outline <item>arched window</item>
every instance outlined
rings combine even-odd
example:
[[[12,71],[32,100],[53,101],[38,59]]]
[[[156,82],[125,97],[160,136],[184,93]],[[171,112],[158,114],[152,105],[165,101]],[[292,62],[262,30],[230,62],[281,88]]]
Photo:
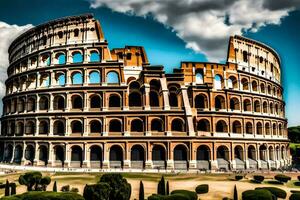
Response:
[[[100,56],[98,52],[94,51],[92,51],[90,55],[90,62],[99,62],[100,60]]]
[[[222,96],[219,95],[215,97],[215,108],[216,110],[225,109],[225,98]]]
[[[262,82],[260,86],[261,92],[261,93],[265,93],[265,86]]]
[[[174,86],[170,86],[169,89],[169,103],[171,107],[177,107],[179,106],[178,99],[178,94],[177,96],[178,92],[177,94],[178,90],[178,87]]]
[[[42,55],[42,65],[45,66],[50,66],[51,62],[50,64],[50,59],[51,61],[49,54],[46,54]]]
[[[142,102],[140,101],[142,101],[142,97],[140,93],[138,92],[131,92],[129,95],[129,106],[132,107],[138,107],[142,106]]]
[[[252,81],[252,90],[256,92],[257,90],[258,92],[257,83],[256,81]]]
[[[96,120],[94,120],[90,122],[90,132],[93,133],[101,133],[102,131],[102,126],[100,122]]]
[[[114,119],[110,121],[109,124],[109,132],[122,132],[122,125],[121,121],[117,120],[118,119]]]
[[[216,132],[228,132],[228,130],[226,122],[222,120],[219,120],[216,125]]]
[[[219,75],[215,75],[214,80],[214,88],[217,89],[222,89],[222,77]]]
[[[121,107],[121,100],[119,95],[118,95],[112,94],[114,95],[110,95],[109,100],[109,107]]]
[[[263,113],[268,113],[268,109],[267,102],[263,102]]]
[[[25,134],[30,135],[34,135],[35,131],[35,123],[32,121],[28,121],[26,124],[25,130]]]
[[[58,120],[54,122],[54,126],[53,129],[54,135],[64,136],[65,132],[65,126],[63,121],[60,121]]]
[[[71,125],[72,131],[72,133],[82,133],[83,131],[83,126],[81,121],[75,120],[77,121],[73,121]]]
[[[246,133],[249,134],[253,134],[253,127],[251,122],[247,122],[246,125]]]
[[[63,86],[65,85],[65,75],[61,73],[61,74],[58,75],[57,80],[58,85]]]
[[[65,107],[65,101],[63,97],[61,96],[55,96],[54,99],[54,109],[57,110],[63,110]]]
[[[117,72],[111,71],[112,72],[108,72],[106,78],[106,82],[110,84],[118,84],[119,82],[119,76]]]
[[[202,109],[207,108],[207,99],[205,95],[200,94],[196,96],[195,99],[195,107],[198,108]]]
[[[277,135],[277,126],[274,122],[273,127],[273,135]]]
[[[183,121],[179,119],[174,119],[171,124],[171,130],[174,131],[181,132],[185,131],[185,129]]]
[[[131,121],[131,132],[143,132],[144,128],[143,127],[143,122],[139,119],[135,119]]]
[[[273,114],[274,114],[273,103],[271,101],[270,106],[270,113]]]
[[[240,103],[238,98],[237,98],[234,97],[230,99],[230,109],[233,110],[240,110]]]
[[[272,86],[268,85],[268,93],[270,96],[272,92],[271,87]]]
[[[72,54],[73,58],[73,63],[82,63],[83,61],[83,57],[81,53],[80,52],[76,52]]]
[[[74,95],[73,97],[72,95],[72,107],[75,109],[82,109],[83,107],[83,102],[82,97],[78,95]]]
[[[163,124],[161,120],[159,119],[153,119],[151,122],[151,131],[155,131],[160,132],[164,131]]]
[[[63,32],[61,31],[60,30],[57,34],[57,35],[59,39],[63,38]]]
[[[260,112],[260,103],[257,99],[254,104],[254,111],[256,112]]]
[[[89,74],[89,83],[94,84],[100,83],[101,79],[100,81],[100,76],[99,72],[95,71],[91,72]]]
[[[78,37],[79,35],[79,29],[74,29],[74,37]]]
[[[242,84],[242,89],[245,90],[249,90],[249,83],[247,79],[245,78],[243,78],[241,82]]]
[[[234,89],[238,87],[237,80],[234,76],[230,76],[228,79],[227,85],[229,89]]]
[[[93,108],[101,108],[101,100],[100,96],[96,95],[93,95],[90,99],[90,107]]]
[[[39,125],[39,134],[48,134],[49,128],[48,122],[46,121],[41,121]]]
[[[203,84],[203,73],[199,72],[197,72],[196,75],[196,83],[199,84]]]
[[[150,96],[149,94],[150,98],[150,106],[155,107],[159,107],[160,105],[159,99],[159,95],[157,91],[150,91]]]
[[[62,65],[66,63],[66,58],[65,54],[61,53],[57,54],[57,58],[56,56],[57,60],[57,64]]]
[[[256,134],[261,135],[262,135],[262,123],[261,122],[257,122],[256,127]]]
[[[266,135],[270,135],[270,125],[271,124],[267,123],[265,125],[265,133]]]
[[[248,62],[248,55],[247,51],[243,51],[243,60],[244,62]]]
[[[251,111],[251,103],[249,99],[245,99],[244,102],[244,111],[248,111],[247,112]]]
[[[50,83],[50,79],[49,74],[42,74],[40,78],[40,85],[43,87],[49,87]]]
[[[83,78],[82,73],[78,72],[76,72],[72,74],[72,84],[82,84],[83,82]]]
[[[234,121],[232,127],[232,132],[235,133],[241,133],[242,132],[241,127],[242,127],[240,121]]]
[[[46,96],[42,96],[40,99],[39,104],[39,109],[42,110],[48,110],[49,106],[49,102],[47,97]]]
[[[202,119],[198,121],[197,126],[197,131],[210,132],[210,125],[209,121],[205,119]]]

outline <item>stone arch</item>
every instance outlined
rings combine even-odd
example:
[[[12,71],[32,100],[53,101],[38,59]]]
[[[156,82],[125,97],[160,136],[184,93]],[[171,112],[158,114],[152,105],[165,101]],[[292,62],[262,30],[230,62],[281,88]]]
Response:
[[[244,151],[242,146],[241,145],[237,145],[234,147],[234,151],[235,165],[236,165],[235,168],[241,170],[245,169],[244,156]]]
[[[197,126],[197,131],[210,132],[210,122],[206,119],[202,119],[198,121]]]
[[[35,122],[30,120],[31,121],[27,121],[26,123],[25,132],[26,135],[34,135],[35,131]]]
[[[267,161],[267,147],[264,145],[260,145],[259,150],[260,160]]]
[[[217,89],[222,89],[223,85],[223,79],[221,75],[217,74],[216,74],[214,78],[214,88]]]
[[[209,161],[211,160],[210,154],[211,150],[210,150],[209,146],[205,145],[202,145],[198,146],[196,154],[197,164],[197,168],[201,170],[208,170],[210,169],[210,165]]]
[[[39,134],[43,134],[42,135],[44,134],[47,135],[49,132],[49,121],[47,120],[42,120],[41,122],[40,120],[39,127]]]
[[[235,133],[242,133],[242,126],[240,121],[237,120],[233,122],[232,125],[232,132]]]
[[[75,109],[82,109],[83,107],[83,99],[81,95],[72,95],[71,99],[72,101],[72,108]]]
[[[64,110],[65,108],[65,99],[64,97],[60,95],[56,95],[54,98],[54,102],[53,100],[54,106],[53,105],[54,109],[55,110]]]
[[[38,158],[40,162],[42,162],[44,166],[45,164],[45,167],[48,163],[48,156],[49,158],[48,153],[48,148],[44,145],[40,145],[39,150],[39,158]]]
[[[259,99],[258,101],[257,99],[254,103],[254,112],[260,112],[261,111],[261,107]]]
[[[253,145],[249,145],[248,148],[247,153],[249,164],[249,168],[252,169],[257,169],[257,161],[256,150],[254,146]]]
[[[160,93],[161,89],[161,85],[159,80],[154,79],[150,81],[150,94],[149,92],[150,100],[150,106],[155,107],[160,107],[161,105],[161,97]]]
[[[172,131],[183,132],[185,131],[185,124],[183,120],[179,118],[176,118],[172,120],[171,125],[171,129]]]
[[[132,107],[138,107],[142,106],[142,94],[140,90],[140,83],[137,81],[131,81],[129,85],[129,106]]]
[[[83,75],[81,71],[77,70],[73,72],[72,71],[71,76],[72,84],[74,85],[78,85],[83,84]]]
[[[106,75],[106,82],[109,84],[119,84],[120,82],[119,73],[115,71],[109,71]]]
[[[173,151],[174,155],[174,168],[177,169],[182,169],[186,170],[188,169],[189,151],[188,147],[186,145],[182,144],[179,144],[175,146]]]
[[[240,102],[238,98],[234,97],[233,96],[230,100],[230,109],[233,110],[240,110]]]
[[[253,134],[253,126],[251,122],[247,122],[246,125],[246,133],[249,134]]]
[[[215,109],[218,110],[222,109],[226,109],[225,104],[225,98],[221,95],[217,95],[215,98]]]
[[[15,146],[14,159],[14,161],[13,162],[18,164],[22,164],[21,163],[23,155],[23,149],[22,145],[19,144]]]
[[[53,134],[55,135],[64,136],[65,134],[65,122],[61,120],[57,120],[54,122],[53,129]]]
[[[248,79],[244,78],[241,80],[242,85],[242,89],[245,90],[249,90],[249,83]]]
[[[222,133],[228,132],[228,128],[227,123],[223,120],[219,120],[216,124],[216,132],[222,132],[220,133],[224,132]]]
[[[17,123],[16,135],[18,136],[23,136],[24,134],[24,123],[20,121],[18,122]]]
[[[94,94],[95,95],[91,95],[90,98],[90,108],[101,108],[101,105],[102,103],[100,95]]]
[[[89,72],[89,74],[88,78],[89,84],[99,84],[101,82],[101,78],[100,74],[98,70],[93,70]]]
[[[277,135],[277,126],[275,122],[272,126],[273,126],[273,132],[272,130],[273,134],[271,135]]]
[[[102,132],[102,126],[101,121],[97,120],[92,120],[90,123],[90,133],[94,133],[101,134]]]
[[[83,132],[83,125],[81,121],[79,120],[73,120],[71,123],[72,134],[79,134],[77,133],[82,134]]]
[[[115,93],[113,95],[112,93],[109,97],[109,107],[122,107],[121,100],[121,96],[119,94]]]
[[[258,86],[257,81],[252,81],[252,91],[258,92],[256,91],[258,91]]]
[[[124,160],[123,152],[124,154],[122,147],[118,145],[114,145],[110,147],[109,154],[110,168],[123,168]]]
[[[198,108],[203,109],[208,108],[208,103],[206,95],[202,94],[198,94],[195,98],[195,108]]]
[[[249,99],[245,99],[243,102],[244,111],[246,112],[250,112],[251,110],[251,101]]]
[[[258,135],[262,135],[263,131],[263,127],[261,122],[257,122],[256,125],[256,134]]]
[[[265,133],[266,135],[270,135],[270,124],[271,123],[267,122],[265,124]]]
[[[217,156],[218,168],[220,169],[229,170],[229,162],[230,158],[229,155],[229,151],[228,147],[227,147],[223,145],[222,145],[217,148]]]
[[[31,162],[30,163],[32,166],[34,161],[35,155],[35,147],[32,145],[27,145],[25,151],[25,159]]]
[[[74,167],[82,167],[83,161],[84,157],[83,159],[83,151],[81,147],[77,145],[75,145],[71,147],[71,166]]]
[[[81,51],[79,50],[75,50],[77,51],[73,51],[72,54],[72,62],[75,63],[82,63],[83,61],[83,56]]]
[[[31,97],[29,97],[27,103],[27,111],[35,111],[36,105],[36,103],[35,98]]]
[[[260,89],[261,93],[265,93],[265,84],[263,83],[260,84]]]
[[[154,144],[152,148],[152,152],[153,168],[161,169],[159,168],[161,168],[165,169],[166,167],[167,150],[166,149],[164,145],[156,144]]]
[[[131,132],[143,132],[144,130],[144,124],[142,120],[138,118],[137,119],[133,119],[131,122],[131,127],[130,125],[131,129]]]
[[[122,121],[119,119],[111,119],[109,122],[109,132],[122,132],[123,128],[122,127]]]
[[[64,147],[63,147],[60,145],[56,145],[55,147],[54,145],[54,150],[55,162],[55,166],[64,166],[65,160],[65,152]]]
[[[230,76],[227,81],[228,88],[231,89],[237,89],[238,87],[238,82],[236,77],[234,76]]]
[[[138,145],[133,145],[131,148],[131,168],[143,169],[145,166],[145,151],[143,146],[136,144]]]
[[[39,109],[42,110],[48,110],[49,108],[49,101],[47,96],[42,96],[41,98],[40,96],[39,105]]]
[[[98,167],[102,168],[103,158],[103,152],[101,147],[97,145],[92,145],[90,148],[90,159],[91,167]]]
[[[160,132],[164,131],[164,124],[162,120],[158,118],[154,118],[153,120],[152,118],[151,125],[151,131],[155,131]]]

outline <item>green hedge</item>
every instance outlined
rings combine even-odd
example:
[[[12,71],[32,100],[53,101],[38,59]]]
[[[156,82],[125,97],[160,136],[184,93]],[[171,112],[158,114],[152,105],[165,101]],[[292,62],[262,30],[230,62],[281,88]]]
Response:
[[[297,181],[295,182],[294,183],[295,186],[300,186],[300,181]]]
[[[297,176],[297,178],[300,182],[300,176]]]
[[[274,177],[277,181],[278,181],[286,183],[287,182],[292,179],[291,178],[291,177],[281,174],[279,174]]]
[[[98,199],[105,200],[109,200],[109,196],[112,188],[110,187],[108,183],[97,183],[99,184],[86,185],[84,189],[83,195],[86,200],[100,200]]]
[[[190,200],[190,198],[189,197],[184,195],[185,194],[179,194],[178,192],[178,194],[166,195],[153,194],[147,198],[149,199],[147,200]]]
[[[244,177],[241,175],[236,175],[235,177],[235,181],[236,179],[238,181],[243,179]]]
[[[62,192],[49,192],[35,191],[31,191],[33,192],[28,192],[18,195],[11,196],[9,197],[4,197],[0,199],[2,200],[84,200],[84,198],[80,195],[76,193]]]
[[[289,199],[290,200],[299,200],[300,198],[300,193],[295,193],[291,194],[291,195]]]
[[[260,189],[258,190],[248,190],[243,192],[242,195],[242,200],[274,200],[275,198],[270,191],[264,189]]]
[[[184,190],[175,190],[171,192],[171,195],[176,194],[182,194],[187,197],[190,199],[188,200],[197,200],[198,198],[197,193],[192,191]]]
[[[285,184],[281,182],[276,180],[269,180],[271,181],[267,181],[267,183],[277,185],[281,185]]]
[[[285,199],[287,195],[286,191],[283,190],[279,188],[273,187],[263,187],[259,188],[255,188],[258,189],[265,189],[269,191],[275,196],[278,198],[282,198]]]
[[[300,190],[292,190],[289,192],[294,193],[300,193]]]
[[[208,184],[200,184],[202,185],[198,185],[195,189],[195,190],[197,194],[201,194],[208,193],[209,189],[209,188]]]
[[[253,178],[255,182],[260,183],[264,181],[264,176],[258,175],[254,175]]]

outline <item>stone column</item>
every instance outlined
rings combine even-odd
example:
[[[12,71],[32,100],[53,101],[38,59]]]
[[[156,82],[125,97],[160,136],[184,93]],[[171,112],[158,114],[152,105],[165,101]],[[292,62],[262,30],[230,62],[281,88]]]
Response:
[[[146,110],[150,110],[150,95],[149,97],[150,91],[150,85],[146,83],[144,83],[145,91],[145,99],[144,103],[145,101],[144,109]]]
[[[13,147],[12,158],[10,162],[11,163],[13,163],[15,155],[15,142],[13,142]]]
[[[195,132],[194,127],[192,111],[191,109],[189,100],[187,92],[187,88],[185,86],[181,86],[182,95],[183,99],[184,106],[187,120],[187,125],[189,136],[195,136]]]
[[[54,124],[53,119],[54,118],[50,117],[49,122],[50,122],[49,127],[49,136],[53,136],[54,134],[54,126],[53,128]]]
[[[172,170],[174,169],[174,165],[173,152],[173,148],[171,151],[171,147],[172,147],[170,142],[168,142],[166,149],[167,147],[167,168],[168,170]]]
[[[152,150],[150,142],[147,142],[147,144],[146,151],[147,149],[146,157],[145,168],[147,169],[151,169],[153,168],[152,164],[153,166],[152,159]]]
[[[109,167],[109,150],[107,146],[108,146],[107,143],[103,143],[103,156],[104,154],[103,163],[103,169],[108,169]]]
[[[50,93],[49,98],[49,111],[52,112],[53,110],[53,106],[54,102],[53,101],[53,95],[54,94]]]
[[[88,144],[85,142],[83,147],[84,155],[83,163],[82,167],[90,167],[90,162],[88,158]]]
[[[54,152],[52,151],[54,151],[52,142],[49,142],[48,152],[49,152],[48,162],[48,166],[53,166],[54,164]]]
[[[34,166],[36,166],[40,163],[38,162],[39,160],[39,148],[37,147],[39,147],[37,142],[35,142],[35,155],[33,163]]]
[[[169,97],[169,92],[167,86],[167,82],[165,77],[164,77],[160,79],[160,81],[162,89],[163,96],[164,108],[166,110],[170,110]]]
[[[72,166],[71,165],[71,151],[70,146],[67,142],[65,146],[66,152],[65,165],[68,167]]]
[[[124,160],[124,168],[126,169],[131,167],[131,153],[128,147],[128,143],[126,141],[124,151],[125,151],[124,154],[125,155]]]

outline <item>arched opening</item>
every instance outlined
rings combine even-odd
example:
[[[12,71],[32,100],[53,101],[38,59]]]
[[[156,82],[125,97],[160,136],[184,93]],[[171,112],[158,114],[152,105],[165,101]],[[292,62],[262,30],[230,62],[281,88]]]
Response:
[[[73,122],[72,120],[71,126],[72,130],[72,134],[82,134],[83,132],[83,126],[81,121],[75,120]]]
[[[102,123],[101,125],[100,121],[96,120],[94,120],[90,122],[90,132],[93,133],[101,134],[102,130]]]
[[[224,133],[229,131],[228,130],[226,122],[222,120],[219,120],[216,125],[216,132]]]
[[[235,133],[240,133],[238,134],[242,133],[242,127],[240,121],[234,121],[232,125],[232,132]]]
[[[106,76],[106,82],[109,84],[118,84],[119,82],[119,74],[117,72],[111,71],[112,72],[108,72]]]
[[[221,109],[226,109],[225,106],[225,98],[222,96],[219,95],[215,97],[215,110],[217,110],[217,111]]]
[[[247,51],[243,51],[243,60],[244,62],[248,62],[248,55]]]
[[[11,162],[11,161],[13,157],[12,158],[13,154],[13,146],[11,145],[7,145],[4,151],[4,161],[7,162]]]
[[[257,122],[256,127],[256,134],[258,135],[262,135],[262,131],[263,133],[262,128],[262,123],[261,122]]]
[[[196,83],[199,84],[203,84],[204,80],[203,82],[203,72],[202,71],[198,71],[197,73],[196,71]]]
[[[272,101],[270,104],[270,113],[273,114],[274,114],[273,105]]]
[[[65,99],[61,96],[55,96],[54,99],[54,109],[57,110],[64,110],[65,108]]]
[[[166,151],[164,147],[160,145],[154,145],[152,149],[152,156],[153,164],[153,168],[160,169],[165,169],[166,167]]]
[[[34,135],[35,131],[35,123],[32,121],[28,121],[26,124],[25,130],[25,134],[28,135]]]
[[[94,145],[90,147],[90,159],[91,167],[98,167],[102,168],[103,157],[102,153],[103,154],[101,147],[97,146],[98,145]]]
[[[55,161],[55,166],[64,166],[65,154],[64,148],[61,146],[59,145],[54,147]]]
[[[285,148],[283,145],[281,148],[281,159],[284,160],[285,158],[286,153]]]
[[[90,62],[100,62],[100,56],[98,52],[96,51],[92,51],[90,55]]]
[[[210,132],[210,124],[208,120],[206,119],[202,119],[198,121],[197,126],[197,131]]]
[[[116,107],[114,108],[118,107],[121,107],[121,99],[119,95],[113,94],[111,96],[110,94],[109,101],[109,107]]]
[[[272,92],[271,87],[272,86],[268,85],[268,93],[270,96]]]
[[[228,84],[227,85],[229,89],[234,89],[238,88],[238,83],[236,77],[232,76],[231,75],[228,79],[228,83],[227,81]]]
[[[265,125],[265,133],[266,135],[270,135],[270,125],[271,124],[267,123]]]
[[[275,162],[274,148],[271,146],[270,145],[268,149],[269,155],[269,160],[271,168],[275,168],[276,167],[275,164],[274,160]]]
[[[195,108],[198,108],[203,109],[207,108],[207,100],[206,96],[205,96],[201,94],[200,94],[196,96],[195,99]]]
[[[214,81],[214,88],[217,89],[222,89],[222,86],[223,82],[222,84],[223,81],[221,76],[217,74],[216,76],[215,74]]]
[[[254,112],[260,112],[260,103],[257,99],[254,103]]]
[[[27,109],[27,111],[35,111],[35,107],[36,103],[34,98],[28,98]]]
[[[25,101],[23,99],[19,99],[18,104],[18,112],[24,112],[25,105]]]
[[[236,169],[241,170],[245,169],[244,157],[243,152],[243,148],[241,146],[236,146],[234,149],[235,166],[236,165],[235,167]]]
[[[244,111],[246,112],[250,112],[251,110],[251,103],[249,99],[245,99],[244,102]]]
[[[263,113],[268,113],[268,109],[267,102],[263,102]]]
[[[150,95],[149,93],[150,99],[150,106],[155,107],[159,107],[160,105],[160,96],[161,86],[160,81],[156,80],[151,80],[150,83]]]
[[[143,121],[139,119],[135,119],[131,121],[131,132],[143,132],[144,130],[144,126],[143,128],[144,124],[143,126]]]
[[[20,145],[18,145],[15,147],[14,158],[13,162],[19,164],[21,164],[23,153],[23,147]]]
[[[265,93],[265,85],[263,83],[260,85],[261,93]]]
[[[201,170],[209,170],[210,168],[210,163],[209,165],[210,157],[210,151],[209,147],[205,145],[202,145],[197,148],[197,168]]]
[[[114,119],[112,120],[110,120],[109,125],[109,132],[122,132],[122,124],[120,120]]]
[[[237,98],[234,97],[230,99],[230,109],[233,110],[240,110],[240,103],[238,98]]]
[[[30,165],[33,165],[33,163],[35,155],[35,150],[33,146],[31,145],[27,145],[26,149],[25,150],[25,159],[29,161],[30,161]]]
[[[251,122],[247,122],[246,125],[246,133],[249,134],[253,134],[253,127]]]
[[[248,156],[249,166],[250,169],[257,169],[257,163],[256,159],[257,161],[256,155],[256,151],[254,146],[250,145],[248,148],[248,153],[247,151]]]
[[[82,167],[83,157],[83,152],[81,147],[79,146],[73,146],[71,149],[71,166],[74,167]]]
[[[83,61],[83,57],[81,53],[79,52],[75,52],[72,54],[73,62],[74,63],[82,63]]]
[[[48,163],[48,148],[45,146],[40,146],[39,151],[39,159],[40,165],[45,165],[45,167]]]
[[[249,83],[247,79],[243,78],[241,82],[242,84],[242,89],[245,90],[249,90]]]
[[[83,101],[81,96],[79,95],[73,95],[72,98],[72,105],[73,109],[82,109],[83,107]]]
[[[179,132],[183,132],[185,131],[185,127],[183,121],[180,119],[174,119],[171,124],[171,130],[174,131]]]
[[[225,171],[229,170],[229,151],[227,147],[225,146],[219,146],[217,149],[217,156],[218,168],[221,170],[227,170]]]
[[[89,73],[89,83],[92,84],[97,84],[101,82],[100,75],[101,74],[97,71],[93,71]]]
[[[49,125],[48,121],[44,120],[45,121],[41,121],[39,125],[39,134],[43,135],[43,134],[47,135],[49,132]]]
[[[39,104],[39,109],[42,110],[48,110],[49,108],[49,102],[47,97],[46,96],[42,96],[40,99]]]
[[[274,136],[277,135],[277,125],[275,124],[273,124],[273,134]]]
[[[131,92],[129,95],[129,106],[132,107],[141,107],[142,105],[142,97],[140,93],[138,92]]]
[[[57,53],[59,54],[56,54],[57,64],[62,65],[66,63],[66,58],[65,54],[61,53]]]
[[[23,122],[18,122],[17,125],[17,129],[16,134],[17,136],[21,136],[24,135],[24,126]]]
[[[58,120],[54,122],[53,133],[54,135],[63,136],[64,136],[65,132],[65,127],[64,122]]]
[[[257,82],[256,81],[252,81],[252,91],[253,91],[257,92],[258,90]]]
[[[178,99],[176,91],[170,91],[169,94],[169,103],[171,107],[178,107]]]
[[[58,85],[63,86],[65,85],[65,74],[61,73],[59,73],[56,78],[56,81]]]
[[[163,124],[162,120],[158,119],[153,119],[151,122],[151,131],[155,131],[160,132],[164,131]]]
[[[283,125],[279,124],[279,129],[278,127],[279,135],[282,136],[283,135],[282,132],[283,131],[282,126]]]
[[[90,107],[93,108],[101,108],[101,100],[100,96],[96,95],[92,95],[94,96],[91,96],[90,101]]]
[[[265,145],[261,145],[259,148],[259,153],[261,165],[262,170],[263,169],[268,169],[267,156],[267,149]]]
[[[110,149],[109,159],[110,163],[110,168],[123,168],[123,151],[121,147],[117,145],[113,145]]]
[[[74,72],[71,77],[72,79],[72,83],[73,85],[78,84],[83,84],[83,76],[81,72]]]
[[[145,153],[144,148],[140,145],[134,145],[131,149],[131,168],[136,169],[143,169],[145,166]]]
[[[188,151],[186,147],[187,146],[181,145],[177,145],[174,149],[174,168],[176,169],[180,169],[187,170],[188,168]]]

